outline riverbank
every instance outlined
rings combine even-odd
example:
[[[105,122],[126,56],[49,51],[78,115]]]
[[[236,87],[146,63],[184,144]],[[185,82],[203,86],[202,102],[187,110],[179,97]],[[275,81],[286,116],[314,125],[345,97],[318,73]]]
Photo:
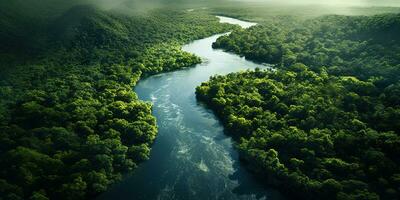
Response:
[[[240,164],[237,153],[230,138],[224,134],[224,130],[221,124],[212,112],[197,102],[194,93],[195,87],[213,75],[222,74],[249,69],[265,68],[265,66],[250,62],[236,55],[212,48],[212,43],[223,34],[219,34],[195,41],[183,46],[183,50],[199,56],[204,62],[192,68],[151,76],[140,81],[134,89],[141,100],[150,101],[153,105],[153,114],[157,119],[159,134],[152,148],[150,159],[142,164],[131,177],[128,177],[120,183],[116,185],[98,199],[124,199],[132,197],[136,199],[250,199],[268,198],[279,199],[279,194],[274,191],[259,184]]]

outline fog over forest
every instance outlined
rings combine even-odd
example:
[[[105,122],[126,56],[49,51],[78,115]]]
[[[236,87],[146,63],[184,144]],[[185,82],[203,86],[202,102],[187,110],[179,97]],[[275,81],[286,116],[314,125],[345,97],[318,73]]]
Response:
[[[263,4],[263,6],[282,6],[291,7],[299,5],[304,6],[310,6],[309,8],[314,8],[311,6],[347,7],[370,7],[374,6],[395,7],[400,7],[400,1],[394,0],[326,0],[322,1],[318,0],[72,0],[68,1],[60,0],[43,0],[39,1],[29,0],[17,0],[10,2],[2,0],[4,1],[0,1],[0,15],[11,12],[18,13],[22,15],[37,17],[47,15],[56,15],[73,6],[80,5],[93,5],[104,10],[116,10],[121,11],[127,14],[143,13],[151,9],[167,7],[174,8],[189,8],[202,7],[225,6],[230,6],[236,3],[245,3],[249,5],[257,4]]]
[[[254,2],[261,3],[259,2],[268,3],[291,4],[318,4],[348,6],[397,6],[395,7],[400,6],[400,1],[396,0],[321,0],[282,0],[232,0],[228,0],[228,1],[249,2]]]

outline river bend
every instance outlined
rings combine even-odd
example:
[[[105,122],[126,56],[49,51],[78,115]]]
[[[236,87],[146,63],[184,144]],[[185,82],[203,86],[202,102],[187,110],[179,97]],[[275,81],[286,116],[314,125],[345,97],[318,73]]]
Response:
[[[202,58],[203,63],[191,68],[173,72],[155,75],[139,81],[135,90],[141,100],[153,102],[153,113],[157,120],[159,132],[156,140],[152,147],[151,155],[149,160],[141,164],[133,174],[114,186],[108,191],[99,197],[99,199],[136,199],[140,200],[165,199],[188,200],[225,199],[229,200],[242,199],[280,199],[280,195],[275,191],[267,188],[255,180],[253,175],[248,173],[239,162],[237,153],[233,146],[233,140],[223,133],[223,127],[214,114],[203,105],[197,102],[195,96],[195,87],[208,80],[210,76],[217,74],[221,75],[248,69],[265,68],[266,66],[248,61],[236,55],[219,50],[212,49],[212,43],[223,34],[219,34],[210,37],[198,40],[183,46],[183,50],[193,53]],[[219,17],[221,22],[237,24],[245,29],[256,24],[225,17]]]

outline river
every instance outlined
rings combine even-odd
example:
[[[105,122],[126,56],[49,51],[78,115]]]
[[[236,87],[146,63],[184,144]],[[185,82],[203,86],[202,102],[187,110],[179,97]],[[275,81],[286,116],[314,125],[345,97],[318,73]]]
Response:
[[[152,147],[151,155],[149,160],[141,164],[133,174],[111,188],[98,198],[115,200],[122,199],[136,199],[140,200],[165,199],[190,200],[225,199],[229,200],[242,199],[281,199],[279,193],[262,185],[256,181],[253,175],[247,172],[239,162],[238,155],[234,148],[232,139],[224,134],[222,125],[210,110],[196,100],[195,95],[195,87],[208,80],[210,76],[218,74],[222,75],[247,69],[262,68],[267,66],[248,61],[236,55],[219,50],[212,49],[212,43],[223,34],[219,34],[203,39],[197,40],[184,46],[184,50],[195,54],[202,58],[203,63],[191,68],[173,72],[155,75],[139,81],[135,90],[141,100],[153,102],[153,113],[157,120],[159,131],[157,138]],[[256,24],[225,17],[219,17],[221,22],[237,24],[245,29]]]

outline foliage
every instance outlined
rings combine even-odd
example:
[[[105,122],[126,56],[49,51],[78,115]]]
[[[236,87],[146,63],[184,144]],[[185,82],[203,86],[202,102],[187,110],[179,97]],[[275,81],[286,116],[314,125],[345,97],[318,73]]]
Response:
[[[35,26],[35,37],[29,37],[24,34],[13,36],[14,32],[22,32],[18,29],[12,29],[11,26],[20,27],[18,16],[8,15],[0,23],[10,24],[0,32],[14,38],[0,47],[0,121],[0,186],[0,199],[83,199],[92,198],[107,189],[109,185],[121,179],[122,175],[135,169],[138,163],[149,158],[151,145],[157,134],[156,120],[151,114],[151,104],[140,101],[132,89],[142,76],[189,67],[200,62],[199,58],[181,50],[180,45],[188,41],[227,31],[233,26],[219,23],[217,18],[201,12],[188,12],[173,10],[157,10],[141,15],[128,16],[119,13],[102,11],[86,6],[76,6],[55,17],[49,17],[39,26]]]
[[[262,176],[268,184],[278,187],[293,197],[304,199],[398,199],[400,194],[398,177],[400,173],[399,146],[400,138],[399,65],[400,58],[395,49],[399,49],[399,15],[380,15],[369,17],[326,16],[302,22],[289,17],[279,19],[274,21],[281,26],[264,24],[245,30],[237,30],[228,36],[221,37],[214,45],[246,56],[251,59],[276,64],[277,69],[263,71],[259,69],[221,76],[214,76],[196,89],[197,98],[203,101],[217,113],[230,133],[236,138],[241,157],[255,173]]]
[[[255,1],[253,2],[238,1],[227,4],[216,4],[210,8],[211,12],[217,15],[221,15],[246,20],[260,22],[268,21],[272,18],[290,16],[292,16],[298,19],[309,19],[326,15],[335,15],[358,16],[366,16],[390,13],[400,13],[400,8],[397,6],[375,6],[377,5],[365,6],[356,5],[354,6],[344,5],[340,3],[336,4],[324,4],[323,2],[297,3],[294,2],[290,3],[267,1]]]
[[[198,98],[206,102],[221,118],[230,133],[239,138],[238,145],[242,158],[249,163],[251,169],[257,173],[264,175],[268,183],[282,188],[291,194],[306,199],[365,199],[352,197],[363,194],[366,198],[375,199],[379,196],[383,199],[393,199],[400,193],[396,179],[399,173],[400,161],[398,157],[400,139],[398,129],[400,111],[398,103],[395,107],[385,106],[386,102],[381,98],[368,95],[361,92],[367,84],[370,91],[377,90],[372,82],[365,82],[353,77],[340,77],[329,75],[324,71],[320,73],[313,72],[303,65],[297,64],[287,70],[246,72],[212,77],[210,81],[203,84],[196,89]],[[395,110],[397,118],[374,120],[374,117],[383,110]],[[386,127],[391,122],[392,126],[384,131],[378,131],[382,126]],[[365,105],[371,106],[370,110],[366,110]],[[394,124],[391,120],[397,120]]]
[[[243,55],[249,59],[274,64],[278,67],[286,67],[298,62],[305,64],[315,71],[317,71],[323,66],[327,67],[329,73],[336,75],[344,75],[355,76],[363,81],[373,77],[381,79],[380,84],[384,87],[393,82],[399,79],[400,68],[399,66],[400,54],[398,54],[400,47],[400,14],[386,14],[366,17],[327,16],[306,20],[297,20],[293,17],[278,17],[267,20],[259,25],[246,30],[241,30],[233,31],[230,35],[219,38],[213,47],[220,48]]]

